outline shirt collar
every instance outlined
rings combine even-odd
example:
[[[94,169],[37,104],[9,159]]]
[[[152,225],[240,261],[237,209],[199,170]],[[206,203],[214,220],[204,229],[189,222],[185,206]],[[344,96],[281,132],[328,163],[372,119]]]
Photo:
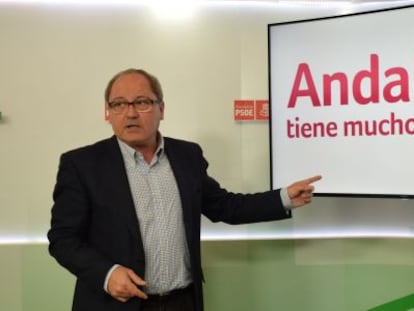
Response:
[[[121,140],[117,137],[117,140],[124,158],[128,160],[128,161],[132,161],[136,162],[138,158],[139,159],[142,159],[142,154]],[[152,162],[154,163],[158,161],[164,154],[164,139],[161,133],[159,131],[157,134],[158,146],[155,152],[155,157]]]

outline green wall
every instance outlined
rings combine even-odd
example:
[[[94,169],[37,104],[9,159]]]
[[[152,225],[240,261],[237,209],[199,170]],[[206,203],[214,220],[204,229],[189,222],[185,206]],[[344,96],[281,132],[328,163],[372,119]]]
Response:
[[[327,239],[325,240],[287,240],[203,242],[203,263],[206,281],[205,286],[206,311],[232,310],[247,311],[287,310],[292,311],[350,311],[367,310],[396,300],[414,293],[414,260],[413,240],[406,239]],[[57,311],[70,310],[74,278],[48,255],[45,243],[35,245],[1,245],[0,250],[0,310],[9,311]],[[408,310],[414,307],[413,299],[405,299],[405,308],[400,310]]]

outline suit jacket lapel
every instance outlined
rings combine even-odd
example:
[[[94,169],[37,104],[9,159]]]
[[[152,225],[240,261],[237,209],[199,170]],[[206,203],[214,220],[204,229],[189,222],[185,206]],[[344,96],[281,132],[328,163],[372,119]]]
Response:
[[[107,197],[114,201],[111,203],[117,208],[121,217],[125,218],[129,231],[137,240],[139,247],[143,248],[142,240],[140,233],[138,220],[133,200],[131,193],[127,175],[121,151],[120,150],[118,142],[114,135],[112,138],[108,140],[107,149],[105,153],[106,155],[102,169],[105,169],[108,182],[110,185],[109,189],[113,189],[113,193]]]
[[[167,138],[164,138],[165,151],[168,157],[168,159],[176,180],[180,195],[183,212],[184,222],[188,242],[191,243],[192,235],[191,236],[192,229],[192,213],[193,211],[191,207],[191,197],[188,173],[189,172],[186,168],[188,164],[183,159],[179,154],[185,151],[177,148],[173,141]]]

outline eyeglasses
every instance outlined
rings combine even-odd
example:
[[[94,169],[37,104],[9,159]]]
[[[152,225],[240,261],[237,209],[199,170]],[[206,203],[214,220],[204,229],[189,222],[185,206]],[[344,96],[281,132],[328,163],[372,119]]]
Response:
[[[132,105],[136,112],[147,112],[151,111],[154,104],[159,104],[160,102],[161,101],[157,99],[155,100],[148,98],[144,97],[140,97],[133,100],[135,101],[129,102],[125,100],[116,100],[112,102],[108,102],[109,107],[114,113],[119,114],[123,113],[127,111],[129,106]]]

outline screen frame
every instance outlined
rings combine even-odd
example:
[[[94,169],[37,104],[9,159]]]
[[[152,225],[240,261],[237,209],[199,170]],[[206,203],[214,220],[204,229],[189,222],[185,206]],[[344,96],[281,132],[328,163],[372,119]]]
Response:
[[[401,10],[411,9],[414,10],[414,4],[413,4],[369,10],[365,11],[342,14],[330,15],[321,17],[300,19],[267,24],[268,46],[268,73],[269,117],[269,140],[270,162],[270,177],[271,189],[275,189],[274,180],[275,179],[274,172],[274,159],[275,149],[273,145],[274,134],[273,117],[272,111],[273,109],[272,82],[272,40],[271,36],[272,28],[279,26],[293,25],[318,22],[326,20],[342,19],[343,20],[358,16],[378,14],[379,13],[393,12]],[[317,192],[317,186],[313,195],[317,197],[333,197],[356,198],[385,198],[408,199],[414,199],[414,194],[394,193],[390,194],[378,193],[370,193],[326,192]]]

